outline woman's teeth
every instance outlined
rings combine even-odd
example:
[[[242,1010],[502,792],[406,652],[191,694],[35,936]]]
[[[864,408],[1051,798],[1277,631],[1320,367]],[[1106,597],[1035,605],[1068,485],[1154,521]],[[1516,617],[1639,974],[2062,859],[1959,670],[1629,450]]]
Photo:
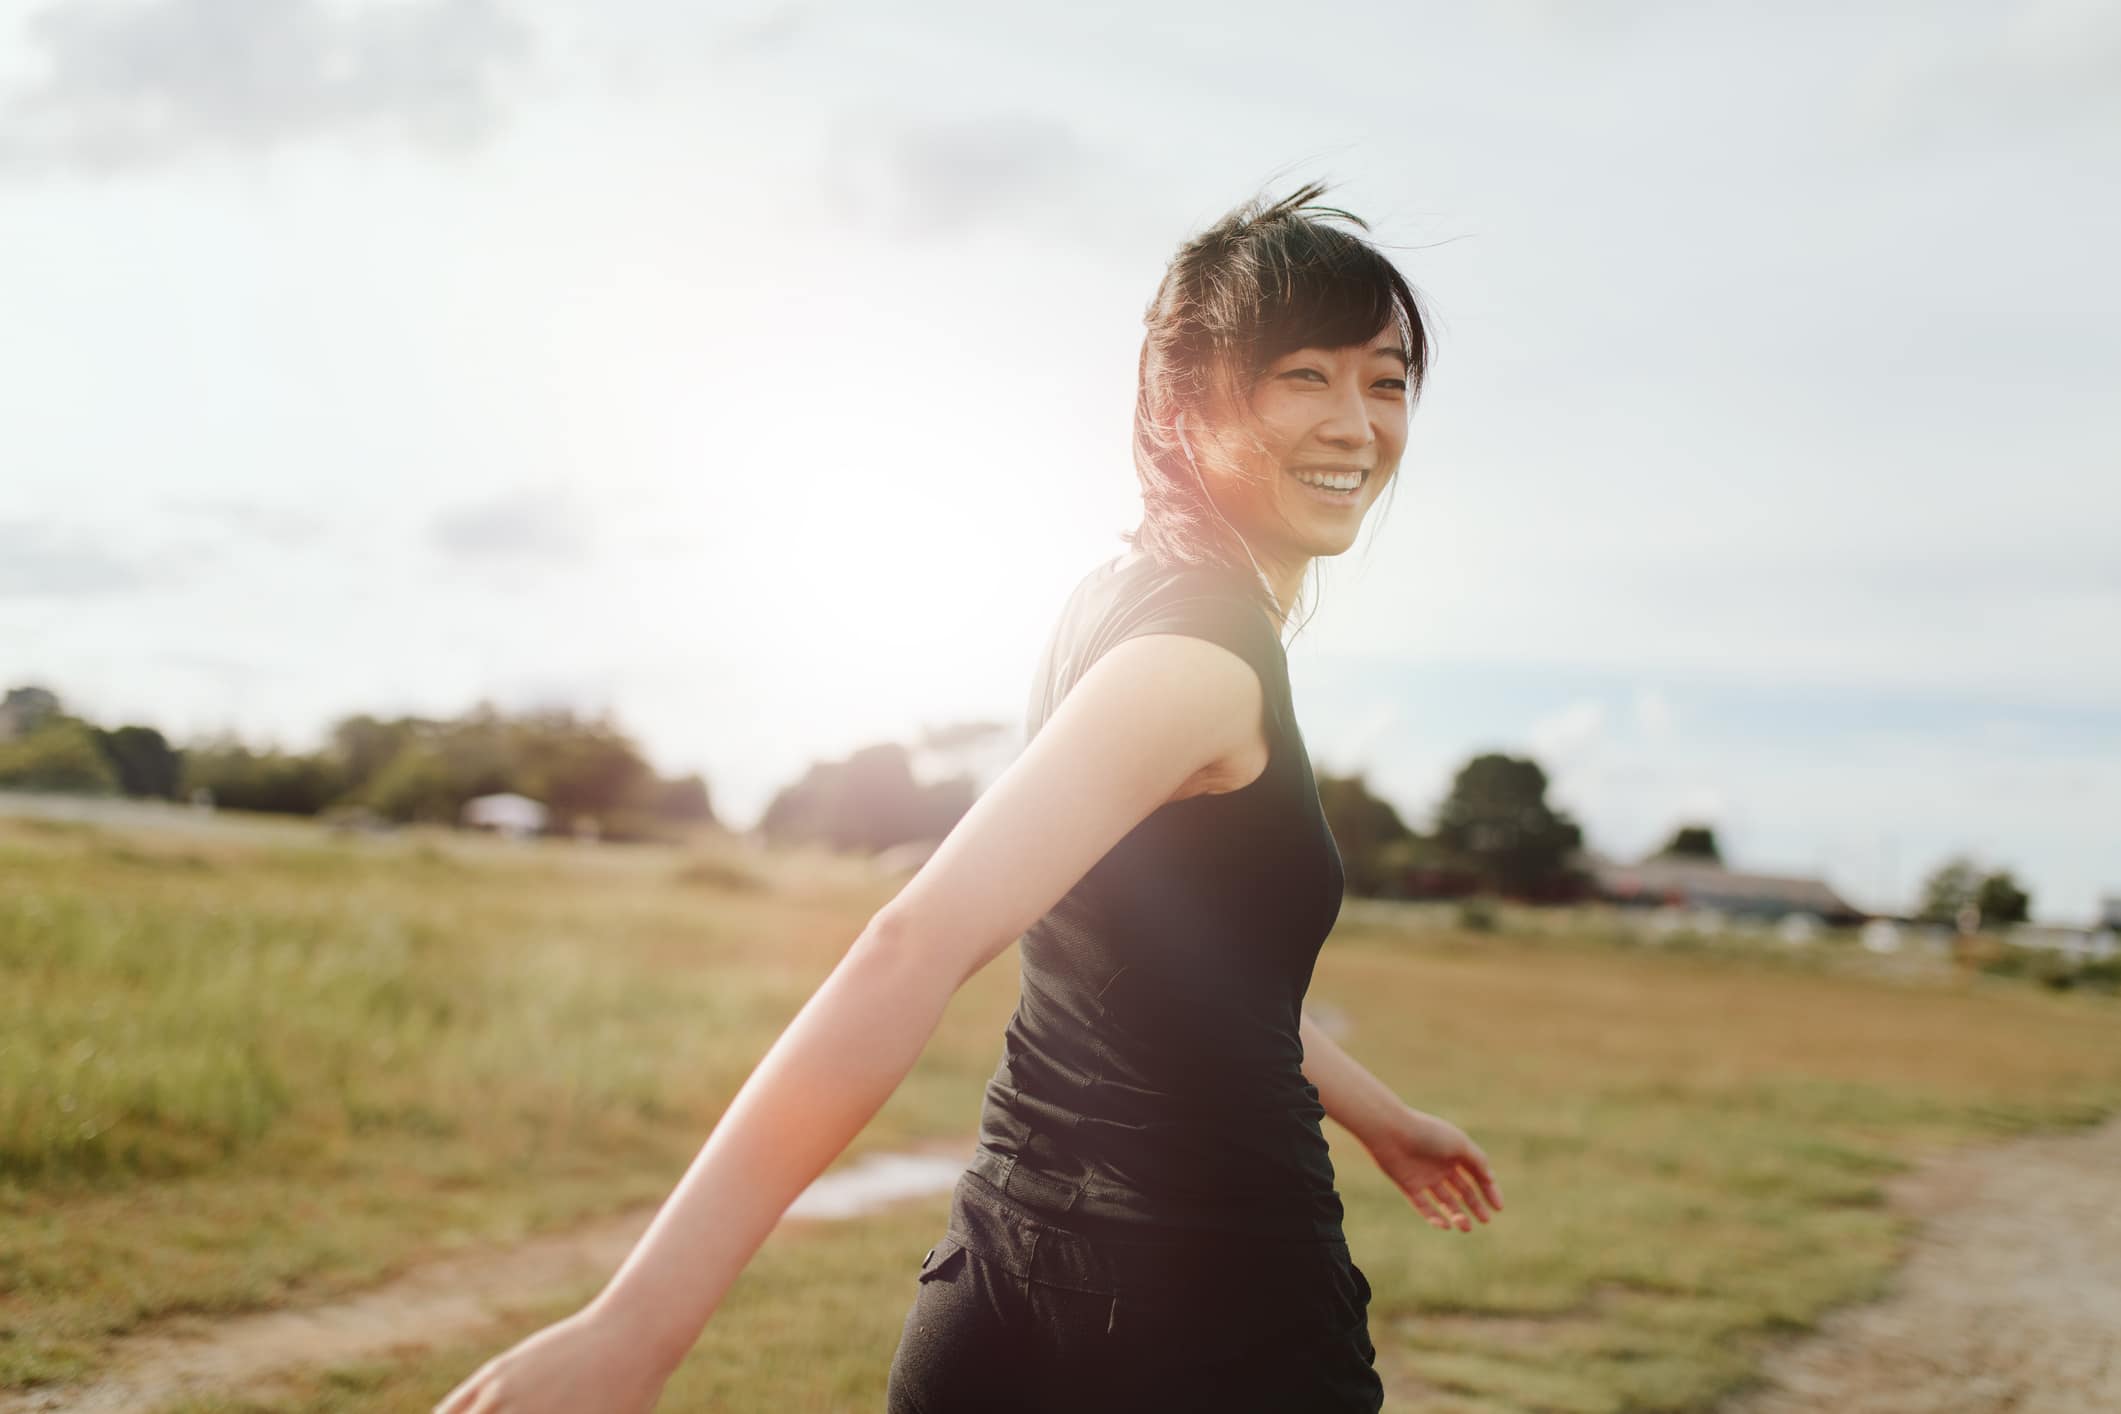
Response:
[[[1307,485],[1333,494],[1352,495],[1363,483],[1365,473],[1320,473],[1299,471],[1291,473],[1295,478]]]

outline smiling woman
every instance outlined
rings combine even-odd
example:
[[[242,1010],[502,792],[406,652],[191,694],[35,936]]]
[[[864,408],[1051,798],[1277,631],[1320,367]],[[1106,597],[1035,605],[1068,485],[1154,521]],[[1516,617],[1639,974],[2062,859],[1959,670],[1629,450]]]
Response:
[[[1295,713],[1282,634],[1304,570],[1315,556],[1342,554],[1398,466],[1428,353],[1424,324],[1406,281],[1308,187],[1279,203],[1250,202],[1180,249],[1148,313],[1134,429],[1145,513],[1128,550],[1084,574],[1062,610],[1032,683],[1027,746],[859,937],[748,1079],[640,1243],[592,1306],[482,1367],[443,1403],[444,1414],[646,1409],[788,1205],[844,1148],[900,1085],[964,981],[1021,939],[1021,995],[981,1108],[979,1142],[956,1187],[945,1232],[921,1261],[886,1392],[892,1411],[1375,1411],[1384,1398],[1368,1328],[1369,1282],[1349,1251],[1324,1118],[1346,1126],[1432,1227],[1469,1233],[1502,1205],[1486,1154],[1455,1124],[1409,1106],[1302,1015],[1314,965],[1339,913],[1346,879]]]
[[[1128,538],[1160,559],[1176,563],[1218,562],[1254,568],[1285,613],[1297,603],[1304,564],[1349,549],[1368,510],[1392,483],[1429,361],[1427,324],[1412,286],[1380,251],[1330,217],[1364,228],[1351,213],[1314,204],[1324,189],[1315,183],[1274,204],[1259,199],[1240,208],[1178,252],[1148,308],[1134,421],[1134,460],[1144,500],[1143,522]]]

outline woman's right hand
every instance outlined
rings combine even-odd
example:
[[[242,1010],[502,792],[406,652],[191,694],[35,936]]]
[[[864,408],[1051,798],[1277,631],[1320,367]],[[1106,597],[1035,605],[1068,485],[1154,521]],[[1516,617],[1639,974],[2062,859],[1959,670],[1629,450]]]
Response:
[[[611,1315],[591,1306],[541,1330],[481,1366],[434,1406],[434,1414],[651,1414],[672,1371]]]

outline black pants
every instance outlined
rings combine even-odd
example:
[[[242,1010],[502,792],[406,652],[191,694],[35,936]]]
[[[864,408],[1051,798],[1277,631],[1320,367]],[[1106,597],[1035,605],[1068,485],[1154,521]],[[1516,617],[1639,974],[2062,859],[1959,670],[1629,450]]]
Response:
[[[1015,1201],[975,1171],[958,1181],[945,1235],[925,1257],[889,1376],[888,1414],[952,1414],[1041,1411],[1057,1414],[1206,1411],[1222,1414],[1377,1414],[1384,1400],[1366,1320],[1371,1288],[1342,1241],[1301,1241],[1240,1237],[1218,1244],[1131,1240],[1060,1224]]]

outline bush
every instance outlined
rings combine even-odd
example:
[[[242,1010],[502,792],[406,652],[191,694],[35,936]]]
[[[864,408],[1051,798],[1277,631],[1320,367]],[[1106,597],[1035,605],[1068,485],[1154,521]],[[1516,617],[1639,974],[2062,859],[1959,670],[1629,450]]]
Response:
[[[1463,902],[1457,910],[1458,926],[1465,931],[1487,933],[1496,932],[1499,927],[1499,917],[1493,904],[1487,900],[1476,899]]]
[[[333,763],[319,756],[284,753],[276,750],[254,752],[235,742],[221,742],[186,751],[184,761],[185,791],[203,788],[211,792],[214,803],[223,808],[298,815],[317,815],[341,794],[344,779]]]
[[[2121,992],[2121,957],[2112,957],[2086,963],[2077,970],[2076,981],[2080,986],[2109,993]]]
[[[97,794],[115,793],[119,779],[88,726],[72,719],[56,717],[21,739],[0,743],[0,787],[28,790]]]
[[[1983,975],[2027,980],[2057,991],[2079,988],[2110,993],[2121,990],[2121,957],[2078,963],[2063,955],[2018,946],[2000,945],[1996,955],[1981,958],[1977,965]]]

